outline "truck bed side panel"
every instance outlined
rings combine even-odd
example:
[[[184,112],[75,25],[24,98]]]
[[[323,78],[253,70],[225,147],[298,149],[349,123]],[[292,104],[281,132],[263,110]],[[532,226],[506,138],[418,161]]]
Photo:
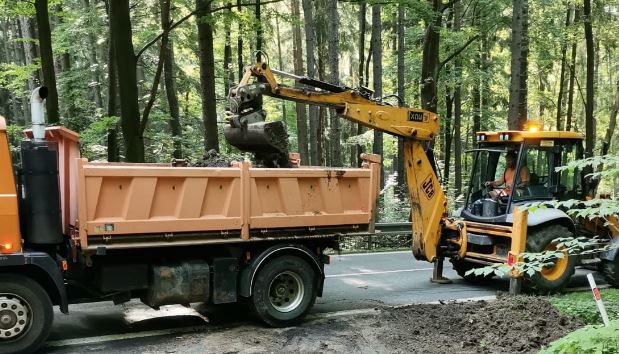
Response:
[[[88,236],[95,236],[171,234],[222,231],[241,235],[246,240],[250,232],[241,232],[243,225],[249,225],[249,230],[271,230],[281,228],[303,228],[369,224],[372,218],[373,201],[378,192],[373,181],[379,168],[342,169],[308,168],[272,169],[247,167],[247,163],[228,168],[163,167],[150,165],[90,163],[81,158],[78,162],[78,192],[80,236],[81,247],[88,247]]]

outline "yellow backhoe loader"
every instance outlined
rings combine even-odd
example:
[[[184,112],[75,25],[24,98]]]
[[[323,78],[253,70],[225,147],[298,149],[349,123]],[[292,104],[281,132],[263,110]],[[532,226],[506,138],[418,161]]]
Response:
[[[438,177],[436,164],[432,152],[428,147],[439,131],[439,119],[436,114],[422,109],[391,106],[376,98],[369,89],[340,86],[271,69],[266,61],[247,66],[239,84],[230,91],[230,123],[225,129],[227,141],[242,150],[257,153],[265,151],[283,151],[280,143],[275,144],[261,132],[264,128],[281,122],[264,123],[266,115],[262,109],[263,95],[335,109],[342,118],[404,139],[404,159],[412,216],[412,250],[415,258],[435,263],[433,282],[449,282],[442,275],[442,261],[449,258],[456,272],[467,280],[481,280],[476,276],[466,273],[472,269],[498,263],[512,264],[522,260],[523,252],[538,252],[557,249],[555,239],[585,232],[592,236],[596,234],[613,243],[619,242],[616,216],[610,216],[603,222],[595,223],[596,227],[583,230],[563,210],[555,208],[542,208],[529,212],[521,206],[533,202],[585,198],[584,180],[581,171],[555,171],[557,167],[582,156],[583,134],[569,131],[544,131],[534,124],[527,131],[480,132],[476,134],[477,147],[468,152],[473,154],[473,164],[464,207],[457,211],[455,217],[448,217],[446,196]],[[536,274],[525,279],[529,287],[541,292],[558,291],[567,285],[580,258],[566,255]],[[599,263],[607,278],[613,285],[618,286],[619,262],[616,250],[606,252],[585,261]],[[276,80],[276,76],[294,80],[295,84],[288,86]],[[514,292],[520,283],[513,280]],[[514,280],[523,276],[513,273]]]

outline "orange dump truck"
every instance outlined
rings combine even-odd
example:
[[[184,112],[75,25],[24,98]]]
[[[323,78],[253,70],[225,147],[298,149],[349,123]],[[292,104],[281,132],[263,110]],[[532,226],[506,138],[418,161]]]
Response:
[[[14,167],[11,158],[4,119],[0,119],[0,353],[34,351],[44,342],[52,325],[54,304],[67,314],[70,303],[111,300],[118,304],[137,298],[154,308],[170,304],[187,304],[195,302],[231,303],[245,297],[256,315],[269,325],[284,326],[299,322],[322,293],[324,268],[329,259],[323,252],[328,248],[337,248],[339,236],[368,233],[373,230],[373,210],[379,187],[379,158],[366,155],[363,169],[335,169],[303,167],[280,169],[254,168],[247,162],[236,163],[230,168],[174,167],[162,164],[93,163],[79,157],[78,134],[63,128],[52,128],[26,133],[30,138],[23,141],[21,148],[21,167]]]

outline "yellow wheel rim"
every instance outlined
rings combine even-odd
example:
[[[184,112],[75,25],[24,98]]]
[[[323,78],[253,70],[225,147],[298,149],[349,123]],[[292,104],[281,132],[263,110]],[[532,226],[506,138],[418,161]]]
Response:
[[[555,262],[554,266],[550,267],[544,267],[541,272],[542,276],[546,279],[550,281],[554,281],[560,278],[565,272],[568,266],[568,256],[567,252],[563,251],[564,258],[558,258],[553,262]],[[545,251],[553,251],[557,250],[556,245],[554,244],[549,244],[545,249]]]

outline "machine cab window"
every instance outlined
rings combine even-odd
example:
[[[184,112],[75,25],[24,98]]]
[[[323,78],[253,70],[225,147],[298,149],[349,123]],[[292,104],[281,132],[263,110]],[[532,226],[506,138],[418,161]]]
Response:
[[[479,144],[478,148],[468,152],[473,154],[474,160],[465,206],[461,216],[471,220],[484,220],[502,218],[513,211],[513,206],[531,202],[557,199],[561,200],[575,198],[582,192],[580,174],[578,170],[557,171],[557,167],[561,166],[582,156],[582,147],[580,142],[566,139],[545,140],[544,139],[517,142],[501,141],[502,142]]]

